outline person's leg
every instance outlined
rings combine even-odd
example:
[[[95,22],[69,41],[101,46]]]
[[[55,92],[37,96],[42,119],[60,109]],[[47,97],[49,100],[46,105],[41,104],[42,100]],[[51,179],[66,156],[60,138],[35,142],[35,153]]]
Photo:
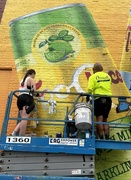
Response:
[[[95,100],[94,103],[94,114],[96,117],[96,122],[101,122],[102,123],[103,121],[103,108],[101,102],[101,98],[99,98]],[[97,124],[96,126],[97,132],[98,135],[100,139],[103,139],[103,124]]]
[[[25,100],[24,95],[23,94],[19,96],[17,100],[17,106],[19,110],[20,117],[21,117],[23,110],[23,104]],[[14,130],[11,134],[11,135],[16,136],[16,135],[19,131],[20,130],[20,126],[21,122],[19,122],[16,126]]]
[[[26,131],[27,123],[29,121],[25,120],[21,120],[20,125],[20,130],[19,134],[20,136],[23,135],[21,136],[25,135]],[[27,114],[26,111],[26,107],[24,106],[22,111],[21,114],[21,118],[29,118],[30,114]]]
[[[24,136],[26,132],[27,122],[29,121],[25,120],[22,120],[20,123],[20,129],[19,136]]]
[[[20,128],[20,121],[16,126],[14,130],[11,134],[12,136],[16,136],[17,132],[19,132]]]
[[[102,125],[104,126],[104,129],[105,139],[109,139],[109,125],[107,124]],[[105,118],[104,117],[103,122],[107,122],[107,118]]]
[[[111,98],[107,97],[106,100],[106,102],[103,116],[103,122],[107,122],[107,120],[109,113],[111,109],[112,102]],[[104,124],[104,131],[105,139],[109,139],[109,124]]]
[[[103,130],[104,132],[103,124],[97,124],[97,132],[100,139],[103,139]],[[103,122],[103,116],[102,115],[100,116],[96,116],[96,121],[99,122]]]
[[[30,96],[29,96],[27,101],[26,99],[26,114],[29,114],[34,110],[35,106],[34,100],[32,96]]]
[[[14,130],[16,132],[18,132],[20,129],[20,121],[16,126]]]
[[[18,133],[20,129],[20,123],[22,122],[19,122],[16,126],[14,130],[11,134],[12,136],[16,136],[17,132]],[[20,118],[21,116],[22,110],[18,111],[20,112]]]
[[[34,97],[24,94],[23,94],[19,96],[17,100],[17,106],[19,110],[20,114],[20,117],[23,118],[29,118],[31,110],[34,110],[32,109],[28,112],[26,112],[26,108],[34,103],[33,98]],[[16,135],[18,131],[19,133],[19,135],[25,135],[27,124],[28,121],[26,120],[21,120],[21,122],[19,122],[16,126],[14,130],[11,134],[12,135]]]
[[[21,118],[29,118],[29,117],[31,113],[35,107],[35,105],[34,100],[32,96],[27,96],[24,100],[25,103],[22,104],[26,104],[23,106],[22,114],[21,112]],[[21,120],[20,126],[20,130],[19,135],[25,135],[26,131],[26,127],[27,127],[28,120]]]

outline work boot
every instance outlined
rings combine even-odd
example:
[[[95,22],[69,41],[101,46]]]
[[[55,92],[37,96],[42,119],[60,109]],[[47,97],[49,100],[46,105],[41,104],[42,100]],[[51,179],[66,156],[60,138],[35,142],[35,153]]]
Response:
[[[105,134],[105,139],[108,140],[109,140],[109,134]]]
[[[104,139],[104,136],[103,135],[98,137],[101,139]]]

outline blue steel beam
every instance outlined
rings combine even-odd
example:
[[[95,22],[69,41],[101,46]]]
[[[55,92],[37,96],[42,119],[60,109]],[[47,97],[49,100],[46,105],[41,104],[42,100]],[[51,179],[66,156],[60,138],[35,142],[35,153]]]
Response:
[[[88,139],[80,139],[74,138],[76,139],[68,138],[51,138],[29,137],[21,137],[17,136],[14,137],[10,136],[6,136],[8,137],[1,138],[0,141],[0,150],[2,150],[9,151],[7,150],[16,151],[22,151],[35,152],[54,153],[59,153],[78,154],[86,154],[93,155],[96,153],[96,149],[108,149],[127,150],[131,150],[131,141],[125,141],[109,140],[105,140],[99,139],[101,140],[96,139],[96,140],[90,138]],[[23,142],[22,138],[25,140],[28,140],[29,138],[30,142],[28,143],[23,143]]]
[[[95,147],[101,149],[106,149],[121,150],[131,150],[131,141],[122,141],[108,140],[95,140]]]
[[[91,141],[91,139],[87,140],[67,138],[50,138],[28,137],[24,137],[14,136],[16,137],[10,136],[6,136],[8,137],[1,138],[0,141],[0,150],[11,151],[20,151],[35,152],[54,153],[59,153],[78,154],[86,154],[93,155],[96,153],[95,144],[95,140]],[[28,140],[29,138],[30,143],[24,143],[19,141],[23,141],[22,138],[26,140]],[[14,141],[16,142],[11,142]],[[63,141],[63,145],[62,143]]]
[[[1,173],[0,178],[2,180],[96,180],[95,178],[83,177],[65,177],[51,176],[45,176],[47,177],[43,176],[31,176],[17,175],[4,175],[4,174],[2,175]]]

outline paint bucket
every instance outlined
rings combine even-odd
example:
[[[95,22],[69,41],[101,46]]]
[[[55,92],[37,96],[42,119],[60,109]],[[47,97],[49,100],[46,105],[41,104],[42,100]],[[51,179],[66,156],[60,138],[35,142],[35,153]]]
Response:
[[[90,129],[92,125],[92,113],[90,107],[87,103],[77,103],[75,107],[75,124],[77,129],[83,130]]]

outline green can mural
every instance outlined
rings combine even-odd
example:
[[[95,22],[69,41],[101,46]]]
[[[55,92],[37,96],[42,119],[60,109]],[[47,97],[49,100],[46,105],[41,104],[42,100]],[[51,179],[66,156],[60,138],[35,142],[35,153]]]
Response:
[[[92,67],[92,64],[99,61],[103,64],[105,71],[109,73],[112,78],[113,85],[112,86],[112,90],[114,95],[118,95],[116,89],[121,87],[121,92],[119,92],[119,95],[129,95],[129,93],[124,82],[123,81],[112,57],[93,18],[91,14],[84,4],[76,3],[47,9],[32,13],[12,20],[9,24],[11,26],[10,35],[13,47],[14,54],[15,58],[16,67],[19,75],[25,68],[33,67],[37,69],[37,64],[41,63],[41,75],[39,76],[46,78],[50,81],[52,74],[57,76],[57,80],[54,80],[52,85],[48,87],[51,91],[55,87],[60,85],[60,83],[66,86],[70,85],[74,72],[82,68],[80,66],[85,64],[85,68]],[[77,82],[81,88],[75,89],[79,92],[80,90],[81,92],[86,91],[86,87],[85,80],[83,83],[80,77],[80,82]],[[43,71],[44,67],[48,68],[49,71],[52,71],[51,76],[45,71]],[[65,74],[71,77],[62,80]],[[69,72],[68,66],[73,69]],[[56,67],[57,71],[53,71]],[[64,66],[64,70],[62,69]]]

